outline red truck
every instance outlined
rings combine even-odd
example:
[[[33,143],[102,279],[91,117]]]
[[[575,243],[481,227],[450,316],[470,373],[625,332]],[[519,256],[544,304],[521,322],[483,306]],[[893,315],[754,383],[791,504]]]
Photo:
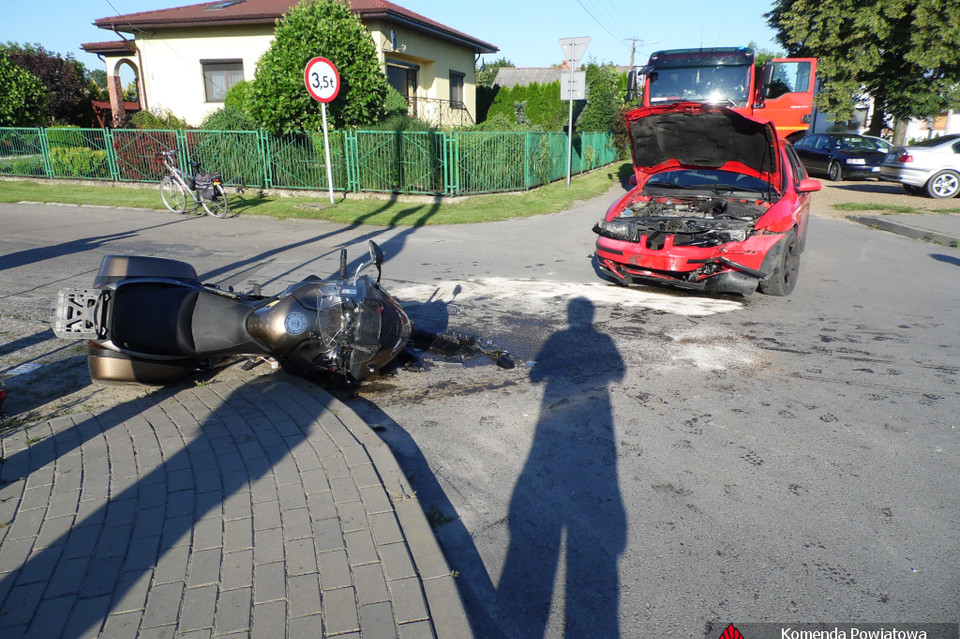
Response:
[[[754,51],[748,47],[662,50],[652,54],[647,65],[632,73],[630,82],[631,92],[646,106],[683,101],[704,102],[728,107],[748,116],[773,122],[779,135],[793,141],[803,136],[809,127],[813,105],[817,58],[781,58],[768,61],[760,73],[756,73]]]

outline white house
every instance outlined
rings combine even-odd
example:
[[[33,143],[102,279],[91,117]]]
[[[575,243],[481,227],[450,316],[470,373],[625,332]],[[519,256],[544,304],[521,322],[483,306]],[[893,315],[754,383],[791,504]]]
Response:
[[[99,55],[106,63],[114,122],[122,120],[123,108],[120,69],[127,65],[137,77],[141,109],[168,109],[194,126],[222,106],[227,89],[240,80],[253,80],[257,63],[272,41],[276,21],[297,4],[296,0],[219,0],[189,6],[96,19],[95,26],[115,32],[122,40],[81,44],[82,50]],[[475,122],[475,61],[478,55],[498,52],[493,45],[446,26],[385,0],[349,0],[349,5],[360,18],[374,42],[378,57],[389,83],[410,101],[412,114],[437,124],[462,124]]]

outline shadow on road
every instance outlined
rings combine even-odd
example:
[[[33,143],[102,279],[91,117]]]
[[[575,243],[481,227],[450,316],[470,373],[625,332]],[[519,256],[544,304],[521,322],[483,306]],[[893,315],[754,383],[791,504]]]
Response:
[[[930,255],[934,260],[956,266],[960,266],[960,258],[955,255],[951,255],[936,253]]]
[[[619,637],[618,600],[618,558],[626,546],[627,532],[626,515],[618,485],[615,429],[608,386],[624,378],[624,363],[611,338],[593,328],[594,306],[588,299],[576,298],[568,304],[569,328],[551,335],[539,353],[530,380],[545,385],[541,411],[528,459],[515,487],[509,509],[510,545],[497,589],[498,608],[512,636],[533,638],[545,636],[553,598],[564,601],[563,622],[567,636]],[[565,565],[565,581],[554,594],[554,583],[562,561]]]

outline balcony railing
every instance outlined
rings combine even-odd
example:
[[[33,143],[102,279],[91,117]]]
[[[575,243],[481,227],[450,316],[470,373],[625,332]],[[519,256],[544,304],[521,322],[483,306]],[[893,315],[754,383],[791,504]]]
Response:
[[[463,126],[475,124],[464,102],[431,98],[415,97],[409,99],[409,114],[433,125],[439,127]]]

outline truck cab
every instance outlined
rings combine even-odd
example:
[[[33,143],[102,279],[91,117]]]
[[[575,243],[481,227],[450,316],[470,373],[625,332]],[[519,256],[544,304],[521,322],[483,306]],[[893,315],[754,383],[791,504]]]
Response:
[[[631,74],[629,86],[632,94],[645,106],[685,101],[702,102],[728,107],[751,117],[772,121],[779,135],[791,139],[801,138],[809,127],[813,105],[816,65],[816,58],[782,58],[771,60],[757,74],[754,51],[748,47],[680,49],[659,51],[652,54],[647,65]]]

